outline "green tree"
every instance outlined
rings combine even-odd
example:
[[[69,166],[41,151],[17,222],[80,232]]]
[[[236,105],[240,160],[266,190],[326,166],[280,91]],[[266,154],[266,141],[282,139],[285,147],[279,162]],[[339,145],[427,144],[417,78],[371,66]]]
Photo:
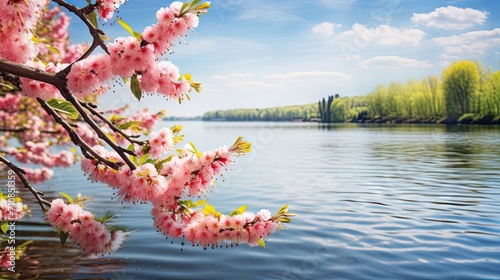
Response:
[[[480,74],[476,63],[464,60],[464,61],[455,62],[442,72],[443,85],[443,89],[445,97],[446,109],[448,117],[458,117],[463,114],[471,112],[471,101],[479,88],[480,78]]]

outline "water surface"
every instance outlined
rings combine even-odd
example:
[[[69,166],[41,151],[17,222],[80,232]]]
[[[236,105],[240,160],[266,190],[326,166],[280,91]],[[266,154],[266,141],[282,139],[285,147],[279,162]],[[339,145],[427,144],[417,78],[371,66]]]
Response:
[[[148,205],[123,205],[115,199],[110,199],[113,191],[104,185],[88,182],[78,168],[58,169],[53,180],[38,186],[50,198],[55,196],[55,191],[64,191],[74,195],[78,191],[95,196],[91,208],[101,214],[110,209],[120,211],[115,223],[141,229],[129,237],[124,247],[116,253],[97,260],[85,259],[77,249],[69,243],[62,249],[52,228],[41,223],[39,212],[18,225],[19,240],[35,239],[15,268],[22,273],[21,278],[58,279],[234,279],[239,276],[248,279],[483,279],[500,278],[500,127],[420,125],[402,126],[363,126],[344,124],[325,127],[317,124],[297,123],[267,123],[185,122],[183,127],[186,138],[192,141],[202,150],[214,148],[222,144],[230,145],[240,134],[254,143],[254,152],[238,160],[238,164],[218,180],[218,186],[210,196],[210,201],[219,211],[227,213],[242,205],[248,205],[248,210],[255,212],[264,207],[274,213],[285,203],[298,215],[286,230],[270,237],[266,249],[241,245],[237,248],[204,249],[189,245],[181,246],[178,240],[167,240],[153,227]],[[37,203],[28,199],[31,209],[37,210]],[[161,125],[169,126],[174,124],[166,122]],[[2,273],[5,278],[13,274]]]

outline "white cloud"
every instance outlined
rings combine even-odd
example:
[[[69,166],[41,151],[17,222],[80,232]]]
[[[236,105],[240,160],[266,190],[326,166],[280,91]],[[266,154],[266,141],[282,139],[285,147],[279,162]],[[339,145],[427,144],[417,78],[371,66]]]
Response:
[[[452,36],[434,38],[432,41],[439,45],[444,47],[446,54],[450,55],[455,54],[468,53],[483,54],[487,48],[494,47],[500,45],[500,28],[496,28],[492,30],[486,30],[474,31]]]
[[[300,71],[296,72],[290,72],[283,74],[276,74],[265,76],[269,78],[286,79],[292,78],[313,77],[329,77],[346,79],[351,78],[351,76],[341,72],[329,71]]]
[[[453,6],[436,8],[433,12],[420,14],[414,13],[411,19],[415,24],[422,24],[428,27],[434,27],[434,28],[450,30],[450,29],[459,30],[483,24],[487,18],[488,12],[476,10],[471,8],[460,8]]]
[[[341,24],[336,24],[328,22],[323,22],[321,23],[316,25],[311,29],[312,33],[325,37],[329,37],[333,36],[334,32],[334,28],[342,26]]]
[[[381,25],[377,27],[367,27],[356,22],[352,27],[352,29],[339,34],[339,39],[349,39],[356,40],[363,43],[372,42],[372,41],[383,45],[401,45],[406,44],[416,46],[418,46],[425,34],[422,30],[416,29],[400,29],[387,25]]]
[[[378,56],[359,62],[359,65],[365,68],[384,69],[406,68],[409,67],[419,68],[432,67],[433,65],[426,61],[420,61],[415,59],[407,58],[396,56]]]

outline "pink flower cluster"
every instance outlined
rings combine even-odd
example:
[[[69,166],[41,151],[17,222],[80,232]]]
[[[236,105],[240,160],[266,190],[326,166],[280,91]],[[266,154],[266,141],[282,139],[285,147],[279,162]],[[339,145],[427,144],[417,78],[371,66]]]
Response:
[[[171,98],[180,98],[191,89],[190,83],[180,76],[178,68],[169,61],[162,61],[157,64],[157,59],[171,47],[175,38],[186,35],[188,30],[198,25],[198,17],[190,12],[181,16],[179,12],[182,3],[174,2],[167,8],[160,9],[157,14],[158,23],[145,29],[142,36],[142,42],[133,37],[118,37],[114,42],[107,45],[109,56],[105,54],[91,56],[74,64],[67,78],[69,90],[79,97],[89,94],[101,89],[108,80],[116,76],[131,78],[135,73],[139,75],[141,89],[146,92],[161,94]],[[102,1],[99,7],[109,5],[113,6],[122,1]]]
[[[104,20],[108,20],[112,18],[114,12],[118,9],[120,5],[125,3],[127,1],[125,0],[97,0],[97,4],[99,4],[97,8],[99,14]]]
[[[221,246],[225,243],[234,243],[238,244],[247,243],[251,246],[256,246],[261,238],[265,238],[278,229],[278,224],[271,219],[271,215],[269,211],[264,209],[255,214],[247,212],[245,213],[231,216],[227,215],[222,215],[218,218],[213,215],[206,215],[200,210],[187,214],[183,212],[176,214],[170,211],[165,211],[162,207],[156,206],[152,209],[152,214],[154,218],[154,225],[167,236],[177,238],[184,236],[186,240],[194,245],[199,245],[205,248]]]
[[[168,182],[164,176],[159,175],[154,165],[149,163],[147,163],[140,166],[131,172],[130,172],[128,168],[121,168],[117,175],[120,183],[119,188],[118,195],[122,197],[123,201],[135,203],[135,202],[150,201],[162,195],[166,190],[168,186]]]
[[[34,183],[40,183],[45,181],[48,180],[53,177],[54,173],[52,170],[45,167],[43,167],[39,169],[23,168],[23,169],[26,173],[25,172],[24,176],[29,182]]]
[[[126,202],[138,202],[151,201],[153,205],[152,213],[156,227],[166,235],[175,238],[183,236],[190,242],[205,247],[222,245],[222,243],[247,243],[252,246],[257,245],[261,238],[265,238],[277,230],[278,224],[267,210],[262,210],[256,214],[246,213],[229,216],[206,214],[202,211],[186,212],[178,200],[184,196],[197,196],[207,191],[207,187],[214,179],[216,175],[232,161],[230,157],[234,150],[224,147],[211,151],[200,153],[193,151],[193,147],[186,146],[181,154],[171,157],[170,161],[164,163],[159,173],[154,163],[144,163],[131,172],[127,165],[123,165],[116,171],[94,160],[82,159],[82,169],[91,179],[106,183],[113,187],[118,189],[118,195]],[[164,147],[164,141],[171,138],[171,134],[164,129],[150,137],[149,143],[152,149],[157,145]],[[115,152],[109,152],[99,145],[93,148],[103,157],[114,162],[122,162]]]
[[[148,112],[147,107],[146,109],[140,110],[138,112],[131,116],[126,119],[125,122],[132,121],[142,122],[141,123],[140,127],[146,130],[151,130],[154,126],[160,119],[163,115],[163,113],[156,114],[152,114]]]
[[[6,246],[2,252],[0,253],[2,254],[0,258],[0,267],[3,268],[8,268],[12,266],[12,263],[10,259],[11,257],[11,246]]]
[[[175,208],[177,204],[177,200],[186,191],[189,196],[199,195],[203,192],[207,192],[207,187],[221,171],[221,169],[231,162],[230,157],[230,153],[225,146],[214,151],[204,152],[199,158],[188,151],[180,156],[173,156],[169,162],[165,162],[159,173],[152,163],[146,163],[131,171],[128,166],[124,164],[117,171],[103,164],[91,159],[82,159],[81,166],[83,171],[87,174],[91,180],[102,182],[119,189],[118,194],[125,202],[142,202],[147,201],[160,202]],[[109,152],[101,146],[94,146],[93,149],[104,158],[116,162],[124,163],[115,151]],[[158,136],[153,139],[158,139],[159,143],[164,142]],[[157,135],[162,135],[165,133],[160,133]]]
[[[158,158],[166,152],[173,148],[174,145],[173,134],[171,130],[167,128],[164,128],[157,132],[156,131],[152,133],[148,142],[150,146],[149,153],[153,158]]]
[[[71,19],[70,17],[63,12],[61,12],[61,8],[55,7],[45,12],[42,16],[42,22],[40,23],[44,25],[44,31],[50,32],[51,37],[50,41],[46,42],[43,40],[37,45],[39,53],[47,61],[57,62],[61,62],[62,58],[66,56],[66,49],[67,47],[69,34],[68,33],[68,29]],[[55,49],[57,52],[52,51]]]
[[[168,178],[170,182],[169,194],[166,198],[180,197],[184,190],[185,185],[187,188],[187,194],[190,196],[199,196],[202,192],[206,192],[209,184],[214,180],[215,176],[221,173],[222,169],[232,162],[231,157],[231,151],[229,151],[227,147],[223,146],[213,151],[207,151],[202,153],[198,156],[192,154],[189,147],[184,148],[184,154],[172,157],[170,161],[164,164],[160,173]]]
[[[0,221],[17,221],[29,214],[30,212],[27,205],[23,204],[21,201],[9,202],[5,197],[1,197],[3,198],[0,198]]]
[[[8,110],[10,112],[14,112],[19,109],[21,100],[22,100],[22,96],[17,94],[6,93],[4,97],[0,97],[0,114],[5,113],[6,115]],[[2,120],[2,118],[0,115],[0,120]]]
[[[114,42],[107,45],[111,61],[113,61],[111,68],[113,75],[129,78],[136,72],[141,73],[152,67],[155,63],[155,59],[152,46],[148,44],[143,45],[135,38],[130,36],[128,37],[119,37]]]
[[[93,55],[86,59],[77,62],[72,65],[70,73],[66,77],[68,81],[68,88],[73,94],[79,98],[81,98],[87,95],[103,89],[103,84],[113,77],[114,75],[111,70],[112,63],[110,57],[106,54],[100,54],[98,55]]]
[[[54,227],[58,227],[62,232],[67,233],[69,238],[74,242],[89,256],[98,256],[113,252],[120,248],[127,234],[120,230],[111,232],[106,225],[96,220],[94,216],[91,212],[83,210],[78,204],[65,204],[62,199],[56,199],[51,202],[51,207],[46,213],[46,221]]]
[[[15,1],[9,0],[0,0],[0,59],[4,59],[19,63],[24,63],[32,59],[36,56],[37,52],[36,46],[32,40],[30,34],[31,30],[35,28],[37,21],[40,17],[42,11],[46,4],[46,0]]]
[[[157,23],[151,26],[145,28],[142,34],[142,39],[149,43],[153,44],[156,56],[158,57],[162,55],[173,45],[173,41],[178,37],[185,36],[189,29],[196,28],[199,23],[199,17],[191,13],[187,13],[181,16],[180,15],[180,10],[182,6],[182,2],[174,2],[167,8],[162,8],[156,12]]]
[[[24,149],[9,149],[9,154],[13,156],[20,162],[24,163],[28,163],[41,164],[46,167],[68,167],[72,165],[75,161],[74,156],[70,151],[63,150],[56,154],[50,154],[48,150],[50,144],[46,143],[35,143],[31,141],[27,141],[24,145]]]

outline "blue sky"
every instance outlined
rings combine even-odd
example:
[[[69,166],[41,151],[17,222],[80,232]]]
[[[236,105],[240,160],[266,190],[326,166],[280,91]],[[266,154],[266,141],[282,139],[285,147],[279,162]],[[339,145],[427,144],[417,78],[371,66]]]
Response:
[[[323,97],[337,93],[343,96],[366,95],[378,85],[396,81],[405,82],[410,78],[420,79],[430,75],[437,75],[453,61],[464,59],[477,60],[495,71],[499,70],[500,52],[500,18],[496,0],[451,1],[427,0],[382,0],[378,1],[354,0],[267,1],[261,0],[214,0],[208,15],[202,16],[199,27],[173,49],[175,53],[167,57],[185,73],[191,73],[194,79],[203,82],[203,90],[200,94],[193,92],[191,100],[178,105],[176,101],[166,101],[161,97],[147,96],[137,105],[128,89],[120,89],[113,93],[108,93],[103,99],[106,105],[118,105],[122,103],[133,103],[132,108],[148,107],[152,110],[166,109],[169,116],[196,116],[210,110],[237,108],[257,108],[312,103]],[[142,31],[145,26],[155,23],[155,10],[171,2],[152,0],[130,0],[122,7],[119,15],[137,31]],[[126,31],[115,25],[106,24],[103,29],[111,38],[128,35]],[[74,25],[71,31],[75,41],[88,40],[81,31],[82,26]],[[78,5],[82,1],[71,1]]]

